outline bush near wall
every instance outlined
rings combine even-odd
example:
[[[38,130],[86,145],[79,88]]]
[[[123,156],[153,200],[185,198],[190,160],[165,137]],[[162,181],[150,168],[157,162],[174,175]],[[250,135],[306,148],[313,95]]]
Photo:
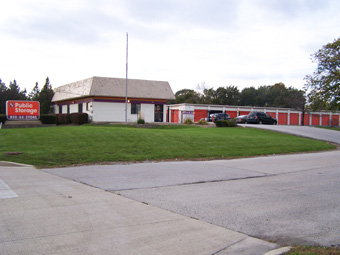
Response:
[[[43,124],[57,124],[57,115],[55,114],[41,114],[40,116],[40,120],[42,123]]]
[[[194,124],[193,120],[189,118],[187,118],[186,120],[185,118],[184,124],[185,124],[189,125]]]
[[[235,119],[232,119],[228,120],[217,120],[215,123],[216,127],[236,127],[237,125],[237,124]]]
[[[145,124],[145,120],[141,118],[138,118],[137,123],[138,124]]]
[[[3,125],[7,119],[5,114],[0,114],[0,121]]]
[[[80,125],[84,124],[88,122],[88,114],[86,113],[71,113],[70,116],[71,123],[78,125]]]
[[[70,124],[71,122],[70,118],[70,114],[57,114],[57,124],[60,125]]]

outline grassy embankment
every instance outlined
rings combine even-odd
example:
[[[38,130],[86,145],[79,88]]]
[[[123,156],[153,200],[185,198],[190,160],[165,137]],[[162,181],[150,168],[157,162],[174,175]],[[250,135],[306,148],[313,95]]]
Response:
[[[328,129],[329,130],[340,131],[340,127],[322,127],[320,128]]]
[[[10,161],[34,165],[38,167],[46,167],[67,166],[77,164],[85,164],[124,161],[204,159],[214,159],[248,157],[252,156],[301,152],[316,151],[333,149],[335,147],[324,142],[262,130],[247,128],[203,128],[195,126],[165,126],[149,129],[118,125],[108,125],[102,126],[85,125],[81,126],[61,126],[45,128],[7,129],[0,129],[0,161]],[[7,155],[6,152],[21,152],[21,155]]]
[[[317,247],[301,246],[297,246],[299,247],[295,247],[289,252],[284,254],[287,255],[340,255],[340,249],[328,247]]]

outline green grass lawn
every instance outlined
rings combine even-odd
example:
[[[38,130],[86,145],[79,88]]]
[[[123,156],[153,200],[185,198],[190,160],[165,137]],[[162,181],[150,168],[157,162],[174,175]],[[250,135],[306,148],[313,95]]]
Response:
[[[340,127],[319,127],[322,128],[331,130],[340,131]]]
[[[44,128],[0,129],[0,161],[10,161],[34,165],[38,167],[50,167],[109,162],[126,161],[202,159],[213,159],[247,157],[261,155],[327,150],[335,148],[335,146],[319,141],[262,130],[247,128],[205,128],[194,126],[180,126],[168,125],[150,129],[119,125],[105,125],[101,126],[89,125],[81,126],[61,126]],[[19,155],[8,155],[4,152],[23,152]]]

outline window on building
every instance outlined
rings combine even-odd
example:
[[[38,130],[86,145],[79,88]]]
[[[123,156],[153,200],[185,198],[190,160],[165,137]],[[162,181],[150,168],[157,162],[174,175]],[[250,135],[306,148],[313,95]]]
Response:
[[[70,114],[70,105],[67,105],[67,113]]]
[[[62,114],[62,105],[59,105],[59,114]]]
[[[141,106],[139,103],[131,103],[131,114],[138,114],[140,110]]]
[[[81,103],[79,104],[78,105],[78,112],[81,113],[83,112],[83,104]]]

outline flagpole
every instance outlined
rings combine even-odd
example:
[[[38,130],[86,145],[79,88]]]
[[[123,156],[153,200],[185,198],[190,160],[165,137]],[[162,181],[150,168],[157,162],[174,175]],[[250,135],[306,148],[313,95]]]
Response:
[[[125,35],[127,36],[126,47],[126,88],[125,103],[125,121],[127,124],[127,102],[128,98],[127,100],[128,86],[128,33]]]

